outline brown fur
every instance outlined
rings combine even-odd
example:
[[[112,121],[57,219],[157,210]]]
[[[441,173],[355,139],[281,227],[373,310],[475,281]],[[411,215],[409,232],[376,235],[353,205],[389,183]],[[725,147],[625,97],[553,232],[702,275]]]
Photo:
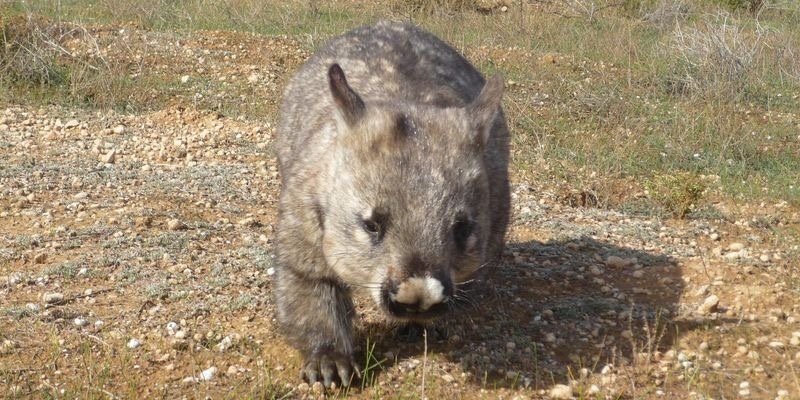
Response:
[[[279,319],[289,338],[307,359],[301,374],[310,382],[323,381],[326,387],[336,378],[346,385],[357,369],[352,360],[353,346],[351,289],[368,291],[391,318],[402,320],[429,320],[448,308],[454,285],[468,279],[478,268],[496,260],[502,251],[509,212],[508,163],[508,132],[500,103],[504,84],[499,76],[487,81],[460,54],[432,35],[410,25],[383,22],[334,38],[306,62],[287,87],[282,104],[277,147],[282,180],[277,237],[277,281],[275,292]]]

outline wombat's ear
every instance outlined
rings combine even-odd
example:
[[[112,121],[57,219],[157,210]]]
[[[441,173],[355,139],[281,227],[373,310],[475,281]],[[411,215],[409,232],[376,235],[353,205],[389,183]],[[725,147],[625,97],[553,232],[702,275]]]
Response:
[[[330,89],[338,110],[343,119],[351,127],[363,117],[365,111],[365,107],[364,103],[360,97],[347,83],[344,72],[338,64],[334,64],[329,68],[328,75]]]
[[[467,107],[469,114],[473,119],[474,124],[477,130],[478,140],[481,145],[485,145],[488,140],[490,131],[495,117],[500,109],[504,86],[504,80],[502,74],[497,73],[486,82],[480,93]]]

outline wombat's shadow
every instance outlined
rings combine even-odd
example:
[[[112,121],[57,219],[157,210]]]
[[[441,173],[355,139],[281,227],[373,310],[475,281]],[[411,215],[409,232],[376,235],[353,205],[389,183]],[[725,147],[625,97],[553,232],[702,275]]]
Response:
[[[681,270],[676,261],[669,257],[586,238],[562,241],[511,243],[509,249],[513,255],[505,256],[501,264],[483,271],[478,279],[461,289],[458,296],[465,298],[452,317],[438,323],[439,330],[428,329],[427,351],[457,363],[467,372],[469,381],[487,387],[546,387],[576,378],[581,368],[597,372],[607,365],[630,364],[637,353],[669,350],[679,333],[693,327],[675,320],[684,286]],[[376,345],[370,352],[376,361],[384,359],[382,367],[400,363],[400,368],[416,369],[424,350],[423,340],[406,343],[384,327],[368,325],[361,327],[361,337],[369,336]],[[409,361],[412,356],[417,362]]]

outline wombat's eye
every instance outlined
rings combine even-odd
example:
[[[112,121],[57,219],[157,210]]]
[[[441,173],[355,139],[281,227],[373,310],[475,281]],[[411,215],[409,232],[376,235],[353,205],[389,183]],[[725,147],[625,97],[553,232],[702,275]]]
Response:
[[[370,234],[373,235],[379,235],[381,232],[381,226],[376,222],[372,220],[368,219],[364,219],[363,221],[362,219],[362,225],[365,231]]]
[[[454,238],[456,243],[462,250],[466,248],[467,240],[473,232],[473,225],[466,217],[458,218],[452,228]]]

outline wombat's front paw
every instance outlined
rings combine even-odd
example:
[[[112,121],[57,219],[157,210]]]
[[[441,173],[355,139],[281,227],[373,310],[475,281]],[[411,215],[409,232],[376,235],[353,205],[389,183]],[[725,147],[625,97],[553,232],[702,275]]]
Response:
[[[315,351],[307,358],[301,371],[301,378],[305,380],[310,384],[321,381],[325,388],[330,388],[333,381],[339,381],[342,386],[349,386],[353,376],[361,377],[359,369],[351,355],[328,349]]]

